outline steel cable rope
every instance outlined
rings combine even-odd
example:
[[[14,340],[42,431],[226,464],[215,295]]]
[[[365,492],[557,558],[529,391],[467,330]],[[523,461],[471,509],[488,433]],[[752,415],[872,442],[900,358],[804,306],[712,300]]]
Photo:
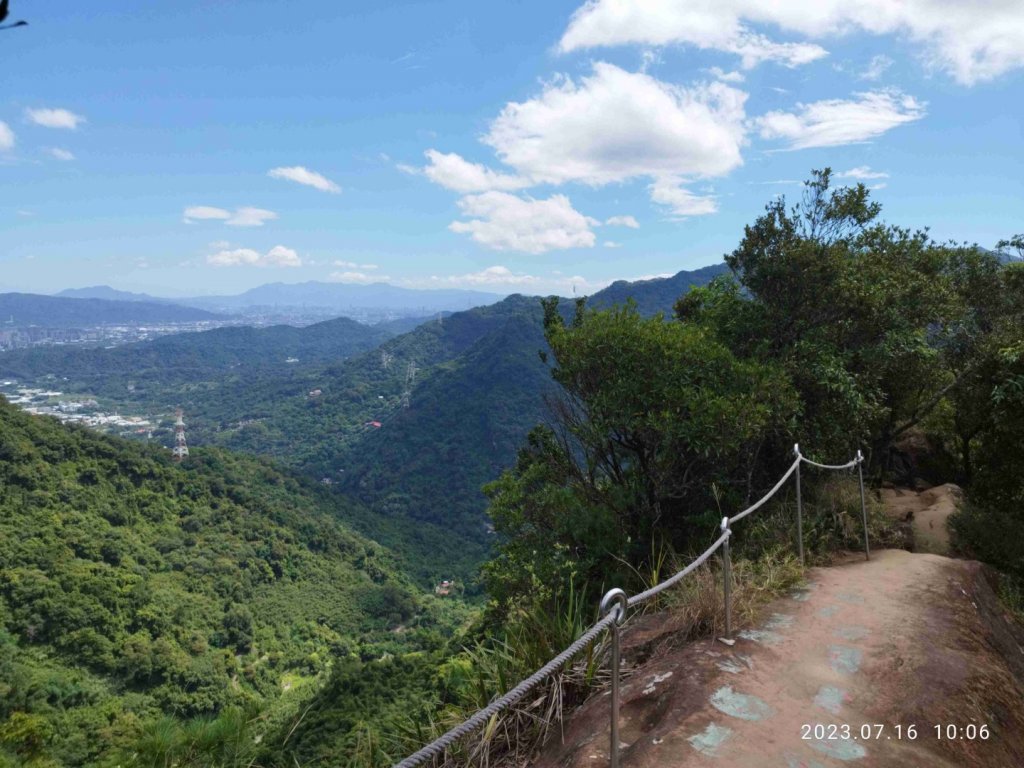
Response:
[[[495,715],[505,710],[558,670],[596,639],[600,634],[625,618],[625,612],[622,608],[609,612],[591,627],[564,651],[508,692],[412,755],[396,764],[392,768],[416,768],[425,762],[441,755],[455,742],[483,727]],[[627,609],[645,601],[672,587],[707,561],[731,536],[731,525],[759,509],[773,497],[803,462],[825,469],[838,470],[851,468],[864,461],[861,453],[853,460],[843,465],[826,465],[806,459],[797,451],[796,459],[771,490],[751,506],[734,516],[723,520],[724,530],[711,546],[687,566],[665,581],[627,599],[624,604]]]
[[[802,458],[798,456],[788,470],[770,491],[758,501],[743,511],[728,519],[730,526],[734,523],[742,519],[758,509],[774,496],[789,478],[796,470]]]
[[[511,690],[491,703],[420,750],[396,764],[393,768],[414,768],[433,758],[440,756],[455,742],[483,727],[495,715],[505,710],[562,667],[606,630],[617,620],[619,614],[612,612],[601,619],[591,627],[564,651]]]
[[[801,454],[800,457],[803,462],[812,466],[829,470],[842,470],[855,467],[859,463],[859,459],[854,459],[842,465],[831,465],[819,463],[811,460]]]
[[[682,570],[659,584],[629,598],[627,602],[627,607],[632,607],[653,597],[665,590],[673,586],[700,566],[729,538],[731,533],[727,532],[720,535],[713,545]]]

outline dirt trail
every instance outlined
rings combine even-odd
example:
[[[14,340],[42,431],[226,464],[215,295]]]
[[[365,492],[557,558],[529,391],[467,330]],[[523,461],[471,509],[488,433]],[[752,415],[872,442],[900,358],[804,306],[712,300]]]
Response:
[[[888,513],[895,518],[910,521],[912,526],[915,551],[937,554],[948,554],[950,550],[950,542],[947,521],[964,493],[956,484],[948,483],[919,492],[904,488],[882,489],[882,500]]]
[[[1024,633],[1006,623],[977,563],[886,549],[835,567],[809,570],[806,588],[774,602],[757,628],[742,630],[732,648],[712,639],[656,652],[624,683],[621,728],[623,768],[682,768],[691,766],[821,768],[850,765],[878,768],[891,766],[1015,768],[1024,765]],[[562,748],[553,749],[534,765],[546,767],[607,767],[608,695],[591,700],[567,726]],[[957,729],[953,740],[937,739],[935,725]],[[973,729],[986,724],[989,738],[982,740]],[[911,724],[916,728],[916,739],[907,736]]]

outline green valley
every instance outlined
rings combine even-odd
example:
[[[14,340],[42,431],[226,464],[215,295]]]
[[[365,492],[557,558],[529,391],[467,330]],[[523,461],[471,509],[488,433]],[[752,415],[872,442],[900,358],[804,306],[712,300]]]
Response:
[[[288,713],[294,702],[336,663],[439,647],[460,610],[412,587],[386,549],[352,531],[352,521],[365,514],[357,504],[283,472],[267,462],[214,449],[195,449],[188,463],[173,465],[167,451],[105,437],[20,412],[0,401],[0,723],[0,757],[33,764],[91,765],[135,744],[166,713],[186,718],[236,710]]]

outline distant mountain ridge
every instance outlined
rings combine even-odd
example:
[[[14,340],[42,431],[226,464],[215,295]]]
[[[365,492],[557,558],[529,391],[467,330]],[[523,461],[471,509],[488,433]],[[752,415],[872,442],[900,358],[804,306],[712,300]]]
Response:
[[[634,301],[640,314],[651,317],[658,312],[671,313],[675,301],[692,288],[705,285],[714,279],[729,272],[728,266],[724,262],[690,271],[682,271],[670,277],[650,279],[630,282],[623,280],[617,281],[592,296],[587,303],[591,308],[604,308],[618,304],[623,304],[630,299]]]
[[[224,315],[199,308],[142,301],[129,301],[88,298],[74,298],[21,293],[0,293],[0,327],[23,327],[33,325],[55,328],[90,326],[108,324],[211,321],[225,319]]]
[[[404,288],[384,283],[358,284],[309,281],[295,284],[275,283],[263,285],[233,296],[195,297],[178,301],[184,305],[228,310],[249,307],[318,307],[332,310],[357,309],[387,309],[432,312],[457,310],[493,303],[503,298],[504,294],[458,289],[418,289]]]
[[[442,312],[451,312],[494,303],[508,294],[460,289],[416,289],[399,287],[382,282],[366,284],[309,281],[301,283],[275,283],[265,284],[236,295],[199,296],[180,298],[157,297],[148,294],[123,291],[104,285],[62,290],[56,298],[94,299],[107,301],[171,305],[232,314],[260,310],[286,311],[291,310],[316,310],[320,315],[356,313],[391,312],[403,316],[425,316]]]
[[[163,304],[174,304],[179,302],[174,299],[153,296],[149,294],[118,290],[106,285],[101,285],[74,289],[64,289],[54,296],[65,298],[98,299],[113,301],[145,302]]]

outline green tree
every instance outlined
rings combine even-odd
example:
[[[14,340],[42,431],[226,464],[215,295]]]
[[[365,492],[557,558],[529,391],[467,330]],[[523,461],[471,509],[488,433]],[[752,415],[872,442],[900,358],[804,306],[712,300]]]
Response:
[[[881,209],[864,186],[831,188],[831,170],[814,171],[800,203],[788,209],[784,198],[771,202],[726,260],[733,274],[681,299],[676,308],[680,320],[711,328],[738,356],[778,362],[786,369],[800,395],[801,417],[797,435],[812,449],[828,456],[847,455],[862,444],[882,451],[901,435],[919,425],[977,370],[994,316],[988,306],[999,279],[999,259],[974,247],[936,244],[924,230],[913,231],[877,221]]]
[[[562,393],[551,401],[553,425],[535,429],[516,466],[488,488],[494,525],[501,538],[497,556],[484,570],[489,595],[507,611],[518,598],[540,589],[556,599],[575,577],[585,590],[599,590],[602,577],[629,579],[633,568],[643,568],[657,542],[679,551],[701,544],[721,517],[711,487],[719,488],[727,502],[738,504],[756,494],[768,473],[780,467],[778,447],[787,442],[797,401],[783,371],[769,363],[741,361],[707,329],[664,320],[660,315],[646,320],[631,306],[592,312],[579,303],[570,325],[563,322],[556,298],[545,302],[546,336],[551,350],[552,374]]]

